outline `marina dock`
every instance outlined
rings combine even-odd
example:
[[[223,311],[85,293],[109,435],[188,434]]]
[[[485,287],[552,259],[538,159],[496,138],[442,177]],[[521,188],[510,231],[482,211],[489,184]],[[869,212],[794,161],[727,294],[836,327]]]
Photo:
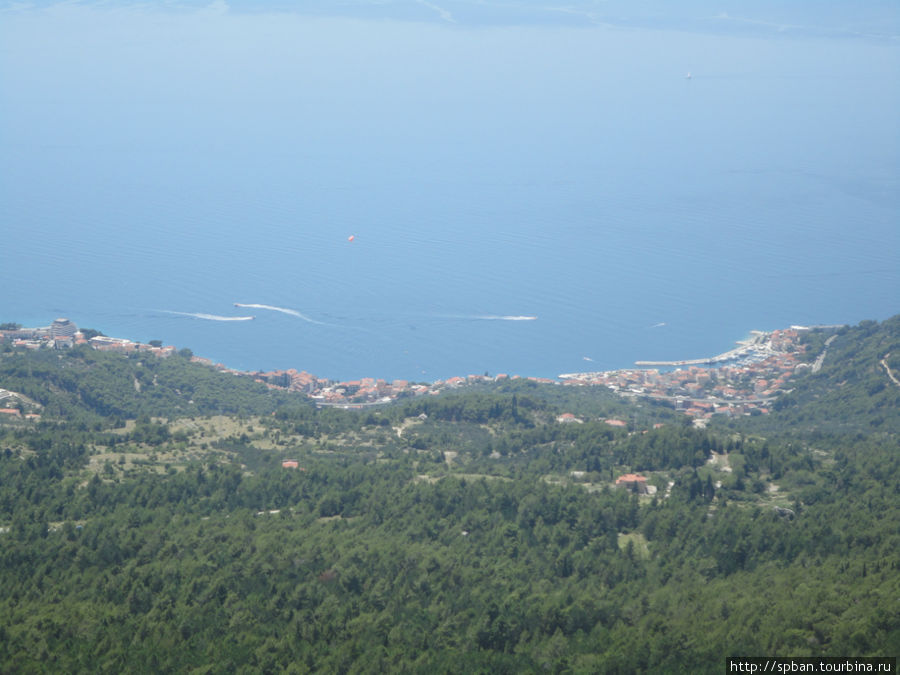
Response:
[[[642,367],[656,367],[706,365],[724,363],[759,354],[769,355],[770,350],[766,349],[764,341],[768,334],[761,331],[752,331],[753,338],[738,342],[740,346],[718,355],[706,358],[682,360],[656,361],[636,361],[634,365]]]

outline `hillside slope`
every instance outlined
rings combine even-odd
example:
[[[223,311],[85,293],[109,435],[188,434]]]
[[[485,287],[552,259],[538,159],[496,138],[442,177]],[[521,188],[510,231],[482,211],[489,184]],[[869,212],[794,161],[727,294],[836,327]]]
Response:
[[[611,398],[608,393],[520,384],[462,392],[365,411],[318,410],[245,381],[173,360],[150,365],[122,359],[7,353],[0,358],[1,388],[17,387],[46,406],[42,422],[0,425],[0,586],[0,670],[7,672],[680,672],[721,673],[725,655],[894,656],[900,651],[900,455],[897,396],[881,360],[893,368],[898,319],[844,329],[832,341],[820,372],[800,378],[771,415],[725,420],[702,431],[671,411]],[[618,475],[640,472],[648,487],[615,487]],[[626,428],[605,423],[611,413],[627,418]],[[562,411],[579,421],[559,422]]]

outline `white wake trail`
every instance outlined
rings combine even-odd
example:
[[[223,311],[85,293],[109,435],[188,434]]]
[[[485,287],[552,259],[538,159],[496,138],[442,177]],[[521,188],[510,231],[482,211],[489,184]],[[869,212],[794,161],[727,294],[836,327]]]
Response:
[[[529,315],[437,315],[437,318],[452,320],[465,320],[469,321],[474,320],[518,321],[533,321],[538,319],[538,317]]]
[[[325,323],[311,318],[294,309],[280,307],[263,304],[249,303],[234,303],[234,307],[260,309],[278,312],[294,316],[310,323],[321,325],[330,325]]]
[[[253,320],[255,316],[239,316],[235,317],[215,315],[214,314],[182,312],[169,310],[158,310],[164,313],[201,319],[203,320],[220,321],[246,321]]]

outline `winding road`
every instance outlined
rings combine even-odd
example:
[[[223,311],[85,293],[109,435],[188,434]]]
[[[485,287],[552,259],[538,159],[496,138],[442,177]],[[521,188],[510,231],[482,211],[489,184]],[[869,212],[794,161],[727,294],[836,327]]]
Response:
[[[891,353],[887,353],[880,362],[884,368],[888,376],[893,382],[896,386],[900,387],[900,381],[894,374],[891,370],[887,362],[891,355]]]

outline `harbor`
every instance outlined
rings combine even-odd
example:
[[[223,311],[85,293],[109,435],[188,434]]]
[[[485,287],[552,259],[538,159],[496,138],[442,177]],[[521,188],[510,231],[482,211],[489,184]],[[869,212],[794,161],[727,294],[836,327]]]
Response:
[[[704,358],[681,360],[661,360],[657,361],[641,360],[634,362],[637,367],[671,367],[722,364],[742,360],[762,360],[770,356],[773,352],[767,340],[770,334],[763,331],[751,331],[751,337],[744,340],[738,341],[738,347],[715,356]]]

